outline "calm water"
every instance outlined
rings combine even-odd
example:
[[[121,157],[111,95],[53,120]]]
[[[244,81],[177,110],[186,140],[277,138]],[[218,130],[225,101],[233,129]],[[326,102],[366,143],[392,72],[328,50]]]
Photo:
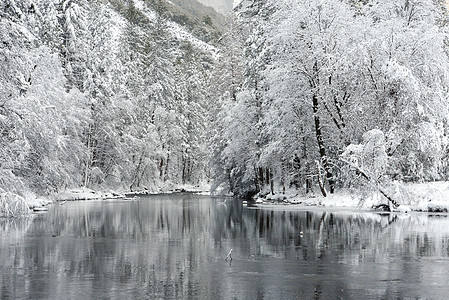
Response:
[[[382,215],[370,213],[345,212],[261,210],[242,207],[238,200],[186,195],[144,197],[134,201],[97,201],[75,202],[53,206],[49,212],[29,220],[15,221],[0,220],[0,298],[67,299],[174,299],[369,299],[447,299],[449,292],[449,215],[410,214],[406,215]],[[223,260],[232,248],[232,262]]]

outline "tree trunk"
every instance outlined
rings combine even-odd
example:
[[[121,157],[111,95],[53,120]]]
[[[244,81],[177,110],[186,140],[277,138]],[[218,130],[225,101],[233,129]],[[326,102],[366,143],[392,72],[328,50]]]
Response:
[[[312,192],[312,180],[308,175],[306,178],[306,194],[309,194],[307,193]]]
[[[160,160],[159,167],[160,177],[162,180],[163,176],[164,164],[164,160],[162,157]]]
[[[134,187],[139,187],[140,185],[140,175],[139,175],[142,163],[143,163],[143,154],[142,154],[139,159],[139,162],[136,168],[134,176],[132,179],[130,187],[130,190],[133,191],[134,189]]]
[[[185,185],[186,181],[186,159],[184,158],[182,159],[183,163],[182,176],[182,184]]]
[[[314,116],[315,130],[321,161],[325,170],[330,189],[330,194],[334,193],[335,186],[335,182],[329,164],[324,143],[323,134],[322,134],[320,118],[318,113],[319,107],[318,98],[315,92],[312,97],[313,109]]]
[[[163,177],[164,182],[168,180],[169,172],[170,155],[169,152],[167,154],[167,156],[165,164],[165,170],[164,179]],[[169,151],[170,149],[169,147],[168,150]]]
[[[261,191],[263,189],[264,185],[264,171],[262,167],[259,167],[259,174],[258,179],[259,191]]]
[[[89,181],[89,173],[91,165],[92,156],[91,151],[91,146],[92,130],[90,124],[89,126],[89,130],[87,140],[87,151],[88,155],[85,166],[84,178],[84,182],[83,186],[86,188],[87,188]]]
[[[324,182],[322,177],[321,170],[321,166],[319,162],[317,161],[316,160],[316,164],[318,175],[318,179],[319,185],[321,192],[324,197],[327,197],[327,193]]]

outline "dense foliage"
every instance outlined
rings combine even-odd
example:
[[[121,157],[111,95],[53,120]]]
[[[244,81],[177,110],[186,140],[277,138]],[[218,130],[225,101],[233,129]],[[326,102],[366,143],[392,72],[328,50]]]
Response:
[[[327,0],[245,0],[236,8],[237,15],[224,18],[195,1],[173,0],[4,0],[0,4],[0,191],[3,196],[31,192],[45,194],[79,186],[104,189],[155,190],[172,188],[184,184],[198,184],[213,178],[212,190],[246,195],[265,190],[280,191],[286,188],[319,185],[323,195],[340,187],[358,185],[364,182],[379,184],[390,181],[423,181],[447,179],[449,169],[447,151],[449,73],[447,13],[439,0]]]
[[[206,144],[203,136],[206,125],[208,71],[212,68],[215,48],[202,40],[219,35],[219,24],[210,16],[207,23],[200,18],[164,1],[118,0],[42,0],[3,0],[0,7],[0,193],[10,192],[23,195],[28,191],[40,194],[56,192],[69,187],[109,188],[131,190],[168,188],[182,184],[197,184],[206,178]],[[172,20],[176,17],[175,9],[199,33],[197,37]]]
[[[244,0],[238,8],[240,26],[236,32],[243,41],[243,80],[235,97],[226,91],[215,131],[213,163],[221,168],[215,174],[217,189],[229,190],[242,195],[262,190],[268,185],[272,191],[292,186],[309,187],[312,182],[320,184],[323,194],[336,188],[358,184],[367,179],[375,183],[394,180],[411,181],[444,180],[448,176],[447,152],[449,65],[447,49],[447,14],[441,1],[425,0],[377,1],[321,0],[294,1],[286,0]]]

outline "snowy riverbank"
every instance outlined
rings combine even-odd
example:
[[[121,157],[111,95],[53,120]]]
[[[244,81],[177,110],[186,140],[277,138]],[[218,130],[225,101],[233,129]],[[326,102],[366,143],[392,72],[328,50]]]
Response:
[[[187,185],[168,190],[148,191],[148,190],[136,192],[122,191],[118,192],[110,191],[96,191],[84,188],[72,189],[51,195],[47,198],[37,197],[30,195],[23,197],[10,193],[3,193],[0,198],[0,216],[14,217],[36,211],[44,210],[49,205],[55,202],[85,200],[118,199],[123,199],[127,195],[149,195],[188,192],[204,195],[209,195],[209,186],[190,186]],[[377,206],[389,207],[387,199],[377,191],[363,191],[356,189],[349,190],[339,190],[334,194],[330,194],[325,198],[318,193],[314,193],[306,195],[298,191],[291,190],[273,195],[269,194],[255,199],[256,206],[268,207],[284,205],[286,209],[306,208],[312,206],[332,209],[349,208],[354,209],[371,210]],[[389,195],[397,201],[400,207],[390,207],[393,211],[449,212],[449,182],[433,182],[429,183],[423,183],[405,184],[395,183],[387,189]]]
[[[166,189],[162,188],[155,190],[125,191],[111,191],[113,190],[105,191],[97,191],[90,189],[85,188],[71,189],[52,195],[51,199],[56,202],[61,201],[94,200],[109,199],[122,199],[128,196],[141,195],[149,195],[168,194],[184,192],[192,193],[205,194],[210,194],[209,192],[210,186],[199,186],[183,185],[175,188]]]
[[[290,206],[316,206],[338,208],[349,208],[370,210],[376,207],[380,206],[384,208],[388,207],[393,211],[405,212],[410,211],[435,212],[449,212],[449,182],[432,182],[430,183],[415,183],[411,184],[395,183],[387,189],[389,195],[400,205],[397,207],[391,207],[385,197],[378,191],[363,191],[355,189],[347,190],[339,190],[334,194],[330,194],[326,197],[316,193],[306,195],[293,191],[273,195],[269,194],[263,197],[255,197],[256,204],[261,206],[285,204]]]
[[[17,217],[30,214],[33,212],[39,212],[46,211],[51,204],[56,203],[63,203],[67,201],[101,200],[120,199],[125,199],[126,197],[138,195],[152,195],[165,194],[180,193],[184,192],[189,193],[194,193],[202,195],[210,195],[210,186],[206,184],[196,186],[190,185],[182,185],[175,188],[160,188],[154,191],[150,190],[134,191],[115,191],[111,190],[105,191],[98,191],[86,188],[77,188],[67,189],[58,193],[51,194],[46,197],[38,197],[32,193],[26,192],[22,195],[18,195],[10,192],[0,193],[0,217]]]

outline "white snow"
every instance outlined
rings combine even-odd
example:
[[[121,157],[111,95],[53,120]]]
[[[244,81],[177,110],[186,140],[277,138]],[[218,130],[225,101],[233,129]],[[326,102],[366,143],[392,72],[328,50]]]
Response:
[[[188,41],[193,44],[196,48],[200,49],[205,52],[211,53],[215,60],[216,58],[217,60],[219,50],[217,48],[210,45],[198,39],[192,35],[181,26],[179,24],[169,21],[168,24],[169,29],[170,27],[170,31],[178,40],[183,41]]]
[[[400,205],[396,208],[392,210],[395,212],[399,212],[406,213],[411,212],[411,208],[409,206],[405,205]]]
[[[81,188],[77,189],[73,189],[61,192],[57,194],[53,195],[53,196],[56,201],[63,201],[88,200],[111,199],[120,199],[126,197],[123,195],[118,193],[112,192],[102,192],[96,191],[86,188]]]
[[[326,208],[326,210],[354,209],[361,210],[372,210],[374,205],[384,204],[388,205],[388,201],[379,191],[345,190],[339,190],[334,194],[330,194],[326,197],[314,193],[305,195],[299,191],[288,191],[284,194],[270,195],[265,198],[257,198],[256,204],[262,207],[268,208],[297,209],[310,209],[311,206]],[[407,213],[412,211],[431,212],[449,212],[449,182],[430,182],[428,183],[416,183],[410,184],[396,183],[389,188],[390,193],[399,204],[396,208],[392,207],[392,212]],[[265,200],[272,203],[267,205],[262,205]],[[287,199],[280,201],[285,197]]]
[[[112,37],[113,49],[118,49],[120,45],[120,38],[122,34],[123,30],[126,26],[126,20],[119,14],[114,10],[110,9],[111,19],[111,23],[114,24],[112,28],[110,28],[112,35]]]
[[[148,8],[142,0],[134,0],[134,6],[145,14],[145,15],[150,21],[154,21],[158,18],[157,17],[156,13]]]

